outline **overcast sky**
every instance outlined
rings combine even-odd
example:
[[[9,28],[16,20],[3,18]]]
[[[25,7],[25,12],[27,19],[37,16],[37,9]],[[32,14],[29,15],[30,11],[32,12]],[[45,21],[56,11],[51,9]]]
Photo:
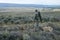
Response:
[[[0,0],[0,3],[12,3],[23,4],[38,4],[49,5],[60,5],[60,0]]]

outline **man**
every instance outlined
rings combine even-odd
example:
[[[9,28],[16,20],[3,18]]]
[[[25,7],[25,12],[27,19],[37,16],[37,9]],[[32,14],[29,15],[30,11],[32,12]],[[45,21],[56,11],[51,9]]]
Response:
[[[34,17],[35,22],[36,22],[40,21],[42,24],[42,20],[40,12],[37,11],[39,10],[35,10],[35,19]]]
[[[43,23],[42,22],[42,20],[40,12],[37,11],[39,10],[35,10],[35,16],[34,20],[35,22],[34,27],[36,28],[35,31],[39,31],[41,28],[41,30],[43,29],[39,26],[39,22]]]

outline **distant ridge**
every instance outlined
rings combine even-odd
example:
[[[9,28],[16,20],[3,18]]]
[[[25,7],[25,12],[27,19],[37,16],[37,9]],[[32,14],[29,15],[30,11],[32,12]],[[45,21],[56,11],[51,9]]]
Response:
[[[60,8],[60,5],[43,5],[31,4],[18,4],[6,3],[0,3],[0,7],[30,7],[41,8]]]

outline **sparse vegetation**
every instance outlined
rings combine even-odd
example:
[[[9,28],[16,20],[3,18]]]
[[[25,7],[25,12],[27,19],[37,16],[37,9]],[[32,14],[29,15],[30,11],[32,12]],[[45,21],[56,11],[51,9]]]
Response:
[[[58,13],[60,13],[60,12],[54,12],[54,11],[48,12],[46,11],[46,12],[45,11],[43,12],[41,11],[41,16],[42,18],[41,18],[42,23],[39,20],[38,27],[36,26],[36,22],[34,21],[34,17],[36,17],[34,16],[34,11],[31,9],[31,10],[26,10],[26,12],[25,11],[21,11],[19,12],[19,10],[17,10],[17,11],[15,10],[15,12],[0,12],[1,15],[0,15],[0,40],[60,40],[60,19],[59,19],[59,16],[58,16],[59,14]],[[55,16],[56,14],[57,13],[57,16]],[[10,9],[11,10],[11,9]],[[35,10],[35,9],[34,9]],[[32,10],[32,11],[31,11]],[[1,13],[2,13],[2,14]],[[4,13],[5,13],[5,14]],[[11,13],[11,14],[10,13]],[[3,14],[4,14],[4,15]],[[23,16],[22,15],[23,15]],[[40,16],[40,15],[39,16]]]

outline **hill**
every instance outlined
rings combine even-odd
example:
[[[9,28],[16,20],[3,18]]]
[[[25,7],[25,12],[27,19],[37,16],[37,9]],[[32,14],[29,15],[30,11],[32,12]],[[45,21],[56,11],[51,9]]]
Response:
[[[60,8],[60,5],[45,5],[33,4],[18,4],[6,3],[0,3],[0,7],[30,7],[41,8]]]

